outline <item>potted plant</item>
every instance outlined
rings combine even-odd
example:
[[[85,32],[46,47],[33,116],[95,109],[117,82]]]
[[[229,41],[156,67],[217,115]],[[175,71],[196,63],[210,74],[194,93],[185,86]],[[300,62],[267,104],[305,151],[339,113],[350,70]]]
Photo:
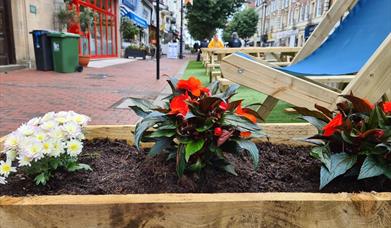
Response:
[[[80,10],[79,19],[80,27],[83,36],[85,36],[88,40],[90,32],[89,34],[89,32],[92,25],[93,26],[95,15],[95,13],[89,8],[82,6],[81,5]],[[79,64],[84,67],[87,67],[89,63],[90,59],[90,55],[85,55],[81,54],[83,55],[79,55]]]
[[[59,28],[60,32],[61,32],[75,19],[76,15],[76,11],[75,7],[72,6],[72,7],[67,3],[66,2],[65,7],[61,7],[56,14],[57,20],[58,18]]]
[[[131,44],[133,45],[130,45],[125,49],[124,58],[128,58],[131,57],[135,58],[139,57],[144,59],[145,61],[147,53],[147,48],[145,46],[141,45],[137,45]]]

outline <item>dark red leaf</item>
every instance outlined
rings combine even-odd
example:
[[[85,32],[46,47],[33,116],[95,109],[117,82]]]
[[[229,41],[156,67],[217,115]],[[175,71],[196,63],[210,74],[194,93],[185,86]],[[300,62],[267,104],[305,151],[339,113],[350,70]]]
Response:
[[[322,106],[315,104],[315,108],[319,110],[320,111],[329,118],[332,119],[333,117],[333,112]]]
[[[373,110],[374,106],[373,104],[372,104],[368,101],[361,98],[357,97],[353,95],[340,95],[351,102],[355,111],[363,113],[369,113]]]
[[[301,107],[293,107],[298,113],[304,116],[309,116],[316,117],[314,118],[320,119],[326,122],[329,122],[330,120],[326,115],[318,111],[309,110],[309,109]]]
[[[221,135],[218,139],[217,141],[217,145],[218,147],[225,143],[232,135],[233,133],[233,131],[231,131],[223,130],[222,134]]]

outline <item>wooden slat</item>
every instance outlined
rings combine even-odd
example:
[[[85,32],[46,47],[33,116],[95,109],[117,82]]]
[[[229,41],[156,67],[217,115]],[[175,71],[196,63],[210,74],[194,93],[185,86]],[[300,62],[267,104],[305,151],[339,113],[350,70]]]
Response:
[[[130,195],[47,196],[35,197],[0,197],[0,227],[168,227],[172,228],[179,227],[330,227],[366,227],[391,227],[391,221],[391,193],[331,194],[301,193],[226,193],[222,194],[164,194]]]
[[[267,96],[267,97],[263,103],[262,104],[257,111],[257,112],[264,122],[266,119],[278,103],[278,99],[275,98],[271,96]]]
[[[323,42],[328,36],[330,32],[345,13],[350,8],[353,6],[356,0],[337,0],[328,11],[323,19],[316,28],[311,35],[309,39],[308,39],[303,47],[295,57],[292,62],[292,65],[300,61],[308,56],[312,53],[317,49],[318,49]]]
[[[306,107],[312,109],[316,103],[325,107],[331,107],[340,93],[336,92],[298,77],[293,76],[275,69],[253,61],[249,61],[237,55],[230,55],[221,63],[221,67],[224,77],[234,82],[248,87],[287,102],[296,106]]]
[[[377,102],[391,87],[391,34],[389,34],[387,38],[383,41],[382,45],[378,48],[374,54],[367,62],[357,75],[348,85],[343,92],[343,94],[348,94],[352,91],[355,96],[365,98],[372,102]]]

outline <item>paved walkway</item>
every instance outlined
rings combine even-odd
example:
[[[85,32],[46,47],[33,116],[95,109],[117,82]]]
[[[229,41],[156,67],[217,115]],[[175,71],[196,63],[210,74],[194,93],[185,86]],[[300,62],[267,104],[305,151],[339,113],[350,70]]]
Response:
[[[133,124],[139,119],[133,112],[127,109],[119,109],[115,108],[125,97],[133,97],[144,98],[152,100],[156,99],[167,84],[163,75],[158,82],[155,78],[156,61],[150,60],[142,61],[138,61],[99,69],[95,68],[86,68],[83,73],[61,74],[53,72],[44,72],[32,70],[22,70],[9,72],[8,74],[0,73],[0,136],[4,135],[14,130],[21,124],[36,116],[40,116],[49,111],[66,111],[70,110],[88,115],[92,118],[92,124]],[[161,59],[161,75],[166,74],[172,76],[179,74],[184,70],[187,60],[179,60]]]

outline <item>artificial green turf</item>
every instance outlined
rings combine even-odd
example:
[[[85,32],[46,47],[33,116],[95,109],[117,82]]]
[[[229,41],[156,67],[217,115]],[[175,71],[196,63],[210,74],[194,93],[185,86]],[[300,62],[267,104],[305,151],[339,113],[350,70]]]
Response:
[[[285,113],[284,109],[291,107],[290,105],[284,102],[280,101],[277,106],[273,109],[272,113],[268,117],[266,122],[271,123],[285,123],[304,122],[298,118],[298,115],[294,114]],[[247,87],[241,86],[238,90],[238,94],[233,97],[233,100],[244,99],[243,104],[244,105],[255,103],[262,103],[267,96],[258,92]],[[194,61],[190,61],[184,74],[183,79],[186,79],[193,75],[200,79],[205,86],[209,84],[209,77],[206,75],[205,68],[203,67],[201,62]]]

